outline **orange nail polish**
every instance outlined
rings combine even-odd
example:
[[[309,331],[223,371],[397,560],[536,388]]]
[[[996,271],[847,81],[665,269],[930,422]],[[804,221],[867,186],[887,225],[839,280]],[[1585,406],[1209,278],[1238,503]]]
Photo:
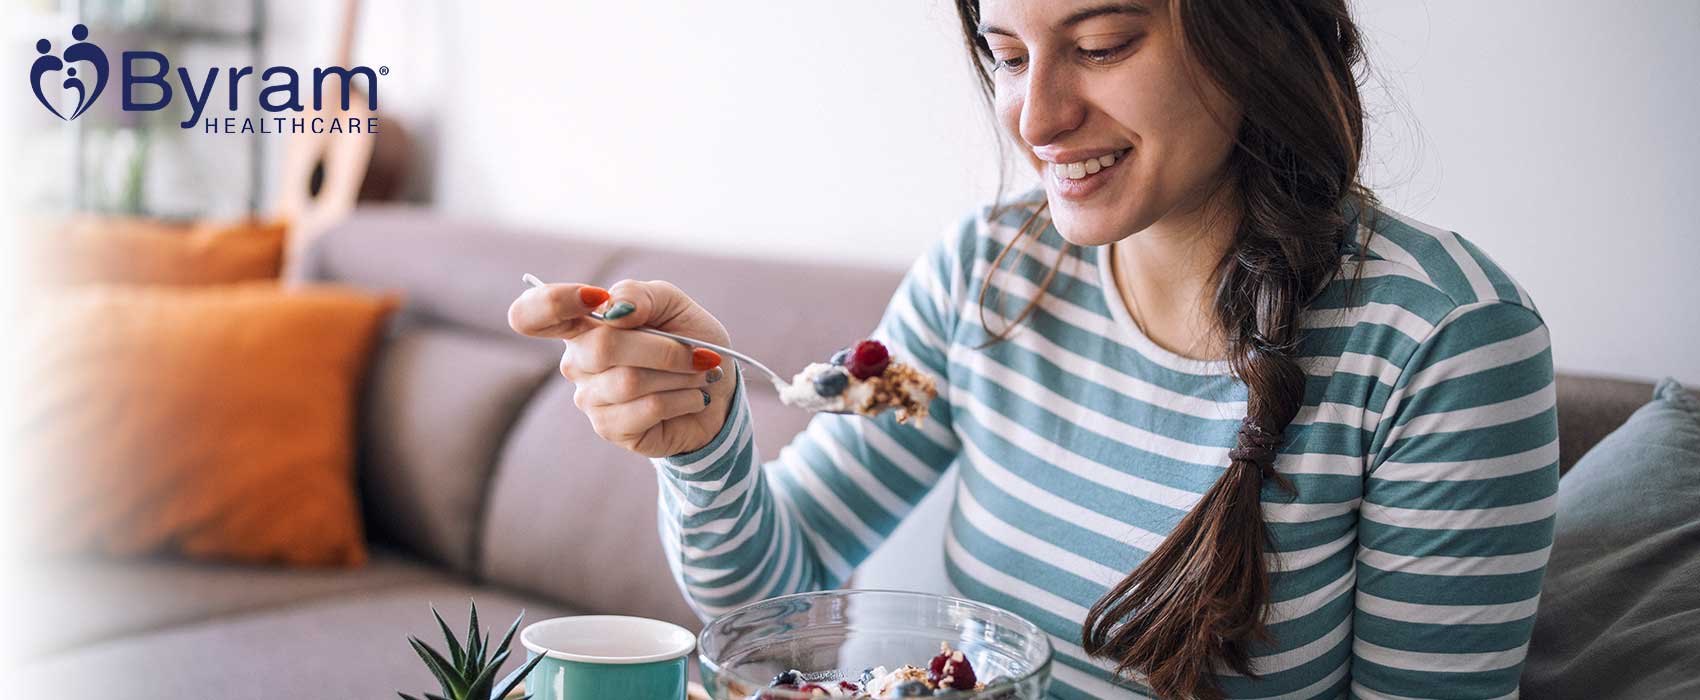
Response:
[[[579,294],[581,301],[586,307],[593,308],[601,305],[609,299],[610,295],[608,291],[598,287],[590,286],[586,286],[579,289]]]
[[[694,371],[706,371],[719,365],[722,360],[720,356],[713,351],[703,348],[697,348],[692,350],[692,366]]]

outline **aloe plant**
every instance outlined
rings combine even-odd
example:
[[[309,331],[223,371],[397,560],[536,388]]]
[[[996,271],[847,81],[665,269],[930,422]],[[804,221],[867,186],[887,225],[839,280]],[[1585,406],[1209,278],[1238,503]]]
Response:
[[[474,601],[471,605],[467,642],[464,647],[433,605],[431,609],[446,639],[449,653],[445,656],[416,637],[408,636],[409,642],[441,685],[442,694],[424,693],[425,700],[487,700],[506,697],[544,657],[540,655],[528,663],[495,693],[496,675],[509,656],[509,645],[524,616],[523,609],[491,655],[488,633],[480,636],[476,606]],[[398,691],[398,695],[405,700],[420,700],[415,697]],[[519,700],[528,700],[532,697],[528,693]]]

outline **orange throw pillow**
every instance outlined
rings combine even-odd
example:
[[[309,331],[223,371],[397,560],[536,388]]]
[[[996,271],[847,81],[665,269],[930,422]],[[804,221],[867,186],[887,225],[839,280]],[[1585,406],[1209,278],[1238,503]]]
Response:
[[[304,565],[359,565],[367,558],[353,474],[355,413],[361,381],[388,315],[399,305],[395,297],[332,287],[284,288],[272,282],[197,288],[100,286],[67,290],[34,312],[26,324],[22,357],[29,389],[19,398],[26,458],[22,476],[34,510],[26,544],[47,553],[96,552],[121,555],[177,552],[191,557]]]
[[[93,283],[203,285],[278,278],[283,257],[287,230],[283,222],[256,219],[178,223],[142,218],[78,215],[56,226],[37,227],[38,261],[32,267],[46,285]]]

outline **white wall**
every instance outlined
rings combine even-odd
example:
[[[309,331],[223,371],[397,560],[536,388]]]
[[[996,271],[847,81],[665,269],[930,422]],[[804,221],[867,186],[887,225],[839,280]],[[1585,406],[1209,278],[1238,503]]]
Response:
[[[1553,335],[1555,361],[1560,367],[1634,376],[1674,375],[1692,384],[1700,378],[1700,151],[1700,3],[1678,0],[1624,3],[1517,0],[1429,0],[1422,2],[1357,2],[1377,68],[1405,101],[1398,106],[1379,93],[1380,106],[1404,109],[1403,116],[1381,118],[1384,131],[1375,134],[1376,178],[1389,205],[1471,238],[1516,276],[1534,298]]]
[[[433,138],[431,196],[449,211],[547,227],[561,232],[771,256],[828,256],[903,265],[939,230],[991,194],[996,175],[989,119],[979,106],[946,0],[884,0],[848,3],[661,0],[641,3],[462,3],[371,0],[358,60],[391,66],[383,103]],[[1370,173],[1389,205],[1437,225],[1463,232],[1513,272],[1535,298],[1551,327],[1559,367],[1642,377],[1669,374],[1700,384],[1700,200],[1700,48],[1700,3],[1674,0],[1635,3],[1430,0],[1356,3],[1381,79],[1368,93],[1376,114]],[[278,8],[279,32],[331,23],[335,2],[321,0],[317,9]],[[275,42],[284,55],[306,51],[316,40]]]

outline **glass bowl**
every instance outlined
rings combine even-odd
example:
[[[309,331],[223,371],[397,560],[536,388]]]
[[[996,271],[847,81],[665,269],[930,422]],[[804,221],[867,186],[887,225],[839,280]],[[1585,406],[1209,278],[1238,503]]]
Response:
[[[965,700],[1042,700],[1051,682],[1052,648],[1047,635],[1035,625],[1008,611],[964,599],[911,592],[864,590],[837,590],[782,596],[748,604],[720,616],[703,629],[699,640],[700,666],[705,688],[715,700],[815,698],[797,691],[767,687],[776,675],[792,668],[803,673],[805,681],[834,686],[838,680],[857,680],[865,669],[882,666],[892,671],[908,663],[925,669],[944,641],[967,657],[983,689],[976,691],[956,691],[940,696]]]

